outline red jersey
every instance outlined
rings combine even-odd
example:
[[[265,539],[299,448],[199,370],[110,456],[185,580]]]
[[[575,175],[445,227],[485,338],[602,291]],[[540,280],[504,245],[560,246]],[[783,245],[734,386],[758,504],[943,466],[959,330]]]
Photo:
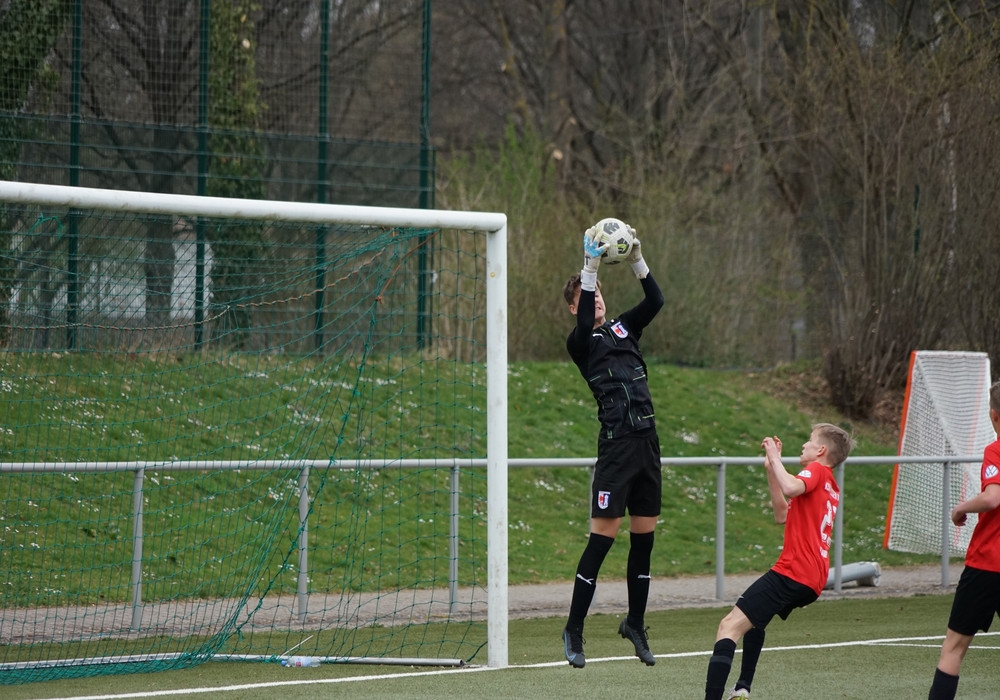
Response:
[[[839,506],[840,494],[832,469],[817,462],[811,462],[795,476],[805,484],[806,491],[790,500],[786,520],[782,552],[772,570],[813,589],[819,596],[827,583],[829,572],[829,554],[836,511]]]
[[[1000,573],[1000,508],[980,513],[967,550],[966,565],[978,569]],[[1000,439],[985,447],[981,470],[981,486],[983,491],[990,484],[1000,484]]]

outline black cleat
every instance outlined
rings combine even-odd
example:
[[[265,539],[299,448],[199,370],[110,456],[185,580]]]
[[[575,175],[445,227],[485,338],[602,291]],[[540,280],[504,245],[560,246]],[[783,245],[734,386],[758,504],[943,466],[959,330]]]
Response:
[[[655,666],[655,659],[648,646],[647,635],[648,627],[640,629],[633,628],[629,623],[627,618],[624,618],[619,627],[619,634],[624,638],[632,642],[635,649],[635,655],[648,666]]]
[[[583,668],[585,665],[585,658],[583,648],[584,640],[581,633],[571,632],[567,627],[563,632],[564,649],[565,655],[570,664],[575,668]]]

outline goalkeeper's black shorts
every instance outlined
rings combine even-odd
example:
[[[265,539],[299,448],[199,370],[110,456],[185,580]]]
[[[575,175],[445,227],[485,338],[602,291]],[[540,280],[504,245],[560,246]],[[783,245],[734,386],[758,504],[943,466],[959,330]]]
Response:
[[[655,427],[616,438],[599,438],[598,454],[593,483],[591,505],[591,517],[622,518],[627,510],[631,516],[658,516],[661,511],[661,493],[662,477],[660,465],[660,450],[658,437]]]

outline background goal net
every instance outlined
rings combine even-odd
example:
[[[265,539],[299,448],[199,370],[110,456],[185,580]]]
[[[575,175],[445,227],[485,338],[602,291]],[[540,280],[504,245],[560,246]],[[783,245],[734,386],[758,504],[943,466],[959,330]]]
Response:
[[[228,200],[0,183],[0,217],[12,278],[3,286],[0,365],[0,526],[0,683],[185,667],[211,659],[279,661],[291,653],[332,661],[369,660],[465,664],[487,647],[493,665],[505,665],[505,623],[494,624],[506,601],[505,476],[491,478],[506,462],[505,216],[501,215]]]
[[[960,528],[945,523],[946,513],[957,503],[973,496],[980,491],[980,471],[982,451],[995,437],[988,415],[990,378],[990,363],[987,353],[940,351],[914,351],[911,357],[902,421],[899,456],[950,456],[975,458],[974,462],[950,463],[947,485],[943,480],[944,466],[943,462],[925,463],[898,463],[894,471],[884,543],[887,549],[917,553],[941,553],[943,544],[942,533],[947,529],[949,551],[953,554],[964,554],[977,519],[970,515],[968,526]],[[943,501],[946,485],[949,501]]]

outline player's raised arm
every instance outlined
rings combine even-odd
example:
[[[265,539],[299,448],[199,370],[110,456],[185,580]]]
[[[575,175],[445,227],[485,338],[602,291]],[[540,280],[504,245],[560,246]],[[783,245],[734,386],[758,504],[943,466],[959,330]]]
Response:
[[[778,437],[765,437],[761,444],[765,451],[765,466],[768,482],[769,492],[775,521],[780,524],[785,524],[787,517],[788,503],[772,466],[775,459],[780,466],[782,443]]]
[[[633,272],[642,285],[644,292],[644,299],[633,309],[632,316],[637,328],[643,328],[649,324],[663,306],[665,301],[662,291],[650,273],[649,268],[643,257],[641,243],[631,226],[626,226],[632,238],[632,247],[628,255],[625,259],[630,265]]]
[[[571,311],[577,316],[577,327],[575,334],[578,341],[582,342],[594,327],[597,316],[596,302],[597,288],[597,274],[601,261],[601,256],[607,246],[599,241],[597,226],[587,229],[583,236],[583,245],[584,263],[579,276],[580,282],[580,290],[575,305],[571,304]]]
[[[784,467],[781,457],[780,448],[773,438],[765,438],[764,444],[765,450],[770,458],[770,468],[776,479],[782,493],[787,498],[791,498],[799,495],[805,492],[806,488],[805,483],[794,475],[790,474]]]
[[[608,249],[609,243],[600,241],[598,228],[594,226],[586,230],[583,237],[583,243],[584,263],[581,272],[581,290],[592,292],[596,290],[597,276],[603,253]]]
[[[641,280],[645,279],[649,273],[649,268],[642,255],[641,244],[636,234],[635,229],[627,225],[627,228],[632,237],[633,241],[632,248],[626,260],[630,265],[636,277]]]

